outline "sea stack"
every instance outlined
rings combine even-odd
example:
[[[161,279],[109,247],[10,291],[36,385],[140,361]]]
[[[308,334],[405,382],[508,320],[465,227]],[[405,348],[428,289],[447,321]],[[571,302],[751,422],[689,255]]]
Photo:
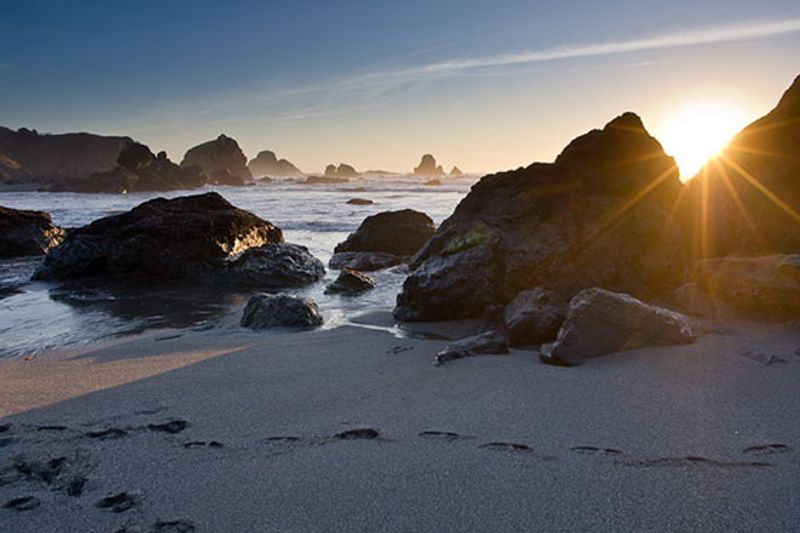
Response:
[[[415,167],[413,173],[418,176],[444,176],[445,173],[441,165],[437,165],[436,159],[430,154],[424,154],[421,159],[419,166]]]
[[[257,156],[248,163],[248,167],[253,176],[260,177],[268,176],[273,177],[292,177],[304,175],[302,171],[288,160],[284,159],[278,159],[275,153],[271,151],[266,150],[258,153]]]
[[[252,175],[246,164],[247,160],[244,154],[235,140],[222,134],[217,139],[195,146],[187,151],[180,165],[184,168],[194,166],[199,167],[206,176],[210,183],[222,185],[243,185],[252,181]]]

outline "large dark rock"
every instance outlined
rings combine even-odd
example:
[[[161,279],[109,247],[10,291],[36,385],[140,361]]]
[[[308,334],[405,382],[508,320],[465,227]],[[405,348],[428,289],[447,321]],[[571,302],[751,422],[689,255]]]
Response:
[[[38,255],[44,254],[61,242],[64,236],[64,230],[52,223],[52,219],[48,213],[39,211],[19,210],[7,208],[0,206],[0,259]]]
[[[689,318],[679,313],[645,303],[631,296],[595,288],[580,291],[571,301],[568,314],[554,343],[542,346],[542,360],[548,363],[566,366],[577,366],[585,359],[648,346],[660,345],[667,346],[693,343],[702,333],[701,328]]]
[[[336,246],[334,252],[379,252],[402,256],[413,255],[436,232],[433,222],[426,214],[410,209],[384,212],[367,217],[355,232],[348,236],[346,240]]]
[[[116,167],[112,170],[96,173],[83,180],[67,180],[62,188],[82,192],[105,193],[124,193],[181,190],[198,188],[205,184],[206,179],[198,167],[181,167],[169,160],[165,152],[154,155],[147,146],[139,143],[131,143],[121,152]]]
[[[414,174],[420,176],[443,176],[445,173],[441,165],[437,165],[436,161],[433,155],[429,154],[424,154],[421,159],[419,166],[414,168]]]
[[[375,282],[368,276],[358,271],[349,269],[344,269],[339,275],[336,280],[327,287],[325,291],[326,294],[334,294],[338,293],[345,294],[359,294],[375,287]]]
[[[680,211],[692,237],[693,258],[700,259],[729,255],[760,256],[800,252],[800,140],[800,75],[785,93],[774,109],[745,128],[690,181]]]
[[[292,177],[303,175],[303,172],[297,167],[286,159],[278,159],[273,151],[260,151],[257,156],[248,163],[248,167],[253,176]]]
[[[683,189],[674,160],[665,154],[659,142],[648,134],[638,116],[628,112],[608,123],[603,130],[594,130],[572,141],[552,164],[536,163],[529,167],[483,177],[413,259],[410,273],[397,300],[395,315],[400,320],[439,320],[480,316],[487,305],[507,303],[521,291],[540,286],[554,291],[566,300],[584,288],[600,286],[646,298],[669,294],[682,283],[687,263],[682,230],[670,214]]]
[[[688,312],[719,318],[740,317],[761,320],[776,320],[780,321],[800,318],[800,254],[757,257],[730,257],[699,260],[694,269],[694,283],[679,289],[680,299]]]
[[[355,232],[349,235],[347,239],[335,247],[330,267],[344,266],[358,270],[371,271],[401,263],[406,257],[414,254],[435,232],[433,221],[426,214],[410,209],[397,211],[383,212],[367,217]],[[361,254],[369,254],[362,258]]]
[[[34,277],[43,280],[66,280],[95,277],[111,280],[139,280],[164,283],[183,280],[204,281],[224,279],[231,260],[249,249],[283,241],[281,229],[249,212],[236,208],[218,194],[212,193],[168,199],[160,198],[148,201],[126,212],[100,219],[84,227],[70,231],[66,239],[58,246],[50,250]]]
[[[0,126],[0,182],[34,182],[50,185],[59,185],[68,179],[84,179],[95,173],[114,169],[118,158],[123,149],[133,142],[129,137],[109,137],[83,133],[53,134],[39,134],[35,131],[23,128],[16,131]]]
[[[258,330],[261,329],[281,327],[292,328],[311,328],[321,325],[323,320],[316,303],[309,299],[299,298],[283,295],[260,294],[251,297],[246,305],[240,322],[240,326]]]
[[[559,296],[552,291],[540,288],[521,292],[504,308],[504,323],[510,343],[514,346],[521,346],[545,343],[554,340],[566,316],[566,306]]]
[[[264,289],[270,289],[303,286],[317,281],[324,276],[325,270],[322,262],[311,254],[306,247],[288,243],[272,243],[247,250],[230,263],[224,277],[226,282],[241,286],[249,286]]]
[[[222,134],[217,139],[195,146],[187,151],[181,163],[182,168],[197,167],[203,172],[210,183],[225,185],[243,185],[252,181],[252,175],[246,164],[247,160],[244,154],[235,140]]]

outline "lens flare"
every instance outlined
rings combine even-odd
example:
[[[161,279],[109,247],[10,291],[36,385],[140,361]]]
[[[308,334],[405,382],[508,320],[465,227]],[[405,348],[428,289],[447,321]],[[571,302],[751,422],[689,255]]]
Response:
[[[682,180],[686,181],[695,175],[708,161],[716,156],[730,140],[748,121],[747,116],[734,106],[718,102],[698,102],[682,108],[670,118],[657,136],[661,142],[666,152],[674,157],[680,170]]]

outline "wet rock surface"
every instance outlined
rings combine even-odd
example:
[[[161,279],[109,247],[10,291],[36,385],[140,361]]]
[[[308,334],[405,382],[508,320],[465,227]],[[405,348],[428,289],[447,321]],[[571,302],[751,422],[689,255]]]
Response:
[[[403,256],[374,252],[340,252],[334,254],[329,262],[330,269],[344,269],[346,268],[363,272],[367,272],[385,269],[403,263],[407,258]]]
[[[349,269],[344,269],[339,275],[336,280],[327,287],[325,291],[326,294],[358,294],[372,289],[376,286],[374,280],[368,276],[358,271]]]
[[[71,231],[63,243],[49,251],[44,262],[34,275],[35,280],[72,280],[86,278],[98,278],[106,280],[134,280],[155,283],[165,283],[184,280],[205,281],[218,281],[226,273],[230,259],[251,248],[284,241],[281,230],[275,226],[251,213],[235,207],[215,192],[166,200],[161,198],[148,201],[129,211],[100,219],[84,227]]]
[[[17,210],[0,206],[0,259],[39,255],[43,255],[62,241],[65,233],[63,229],[53,224],[49,214],[41,211]]]
[[[325,275],[325,269],[323,263],[311,254],[306,247],[289,243],[273,243],[262,246],[248,249],[228,266],[225,276],[227,282],[238,286],[271,289],[303,286],[317,281]]]
[[[280,327],[287,328],[311,328],[321,325],[323,320],[316,303],[309,299],[282,295],[259,294],[250,298],[244,310],[240,323],[242,327],[250,328],[255,330]]]

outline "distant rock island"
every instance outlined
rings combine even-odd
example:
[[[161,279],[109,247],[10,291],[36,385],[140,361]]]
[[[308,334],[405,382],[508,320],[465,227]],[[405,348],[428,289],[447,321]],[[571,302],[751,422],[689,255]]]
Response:
[[[304,173],[296,166],[286,159],[278,159],[275,153],[271,151],[266,150],[258,153],[257,156],[248,163],[248,167],[253,176],[260,177],[268,176],[273,177],[291,177],[302,176]]]
[[[75,179],[68,180],[62,188],[79,192],[102,193],[124,193],[194,189],[203,186],[206,182],[206,177],[198,166],[181,167],[168,159],[166,152],[160,152],[156,157],[146,145],[134,142],[121,151],[115,169],[95,173],[83,180]]]
[[[223,185],[244,185],[252,181],[253,176],[247,166],[247,159],[236,141],[222,133],[217,139],[203,143],[188,150],[181,163],[181,167],[185,168],[193,166],[198,167],[205,175],[209,183]]]
[[[433,176],[444,176],[445,172],[442,166],[437,164],[436,160],[432,154],[424,154],[421,159],[420,163],[413,171],[414,175],[430,177]]]
[[[327,177],[346,178],[350,178],[359,177],[360,173],[352,166],[345,163],[341,163],[337,166],[333,164],[330,164],[326,167],[324,175]]]
[[[449,174],[449,176],[454,177],[458,177],[463,176],[464,173],[456,166],[454,166],[451,170]]]
[[[114,169],[121,152],[134,142],[130,137],[105,136],[83,133],[51,134],[40,134],[35,130],[23,128],[16,131],[0,126],[0,183],[11,184],[35,183],[46,186],[63,184],[67,180],[84,179],[95,173]]]

